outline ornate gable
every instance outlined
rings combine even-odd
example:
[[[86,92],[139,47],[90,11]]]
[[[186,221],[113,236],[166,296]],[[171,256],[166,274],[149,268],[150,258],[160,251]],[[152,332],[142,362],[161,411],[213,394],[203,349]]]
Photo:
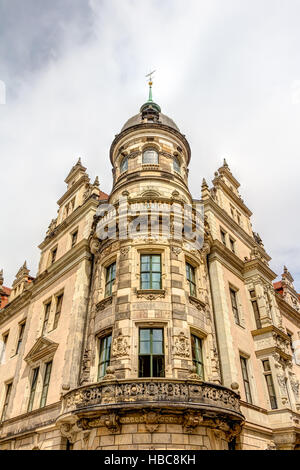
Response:
[[[52,341],[43,337],[40,337],[24,359],[30,366],[34,364],[40,360],[48,356],[54,356],[55,353],[59,343],[55,343]]]

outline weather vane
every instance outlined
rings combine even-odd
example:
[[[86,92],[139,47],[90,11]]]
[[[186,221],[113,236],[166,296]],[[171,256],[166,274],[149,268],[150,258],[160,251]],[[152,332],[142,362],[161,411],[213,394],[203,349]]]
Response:
[[[146,75],[147,78],[149,78],[149,97],[148,101],[153,101],[152,96],[152,87],[153,83],[152,78],[153,74],[157,71],[155,70]]]
[[[157,71],[155,70],[146,75],[147,79],[149,76],[149,85],[151,86],[153,82],[152,81],[152,75]]]

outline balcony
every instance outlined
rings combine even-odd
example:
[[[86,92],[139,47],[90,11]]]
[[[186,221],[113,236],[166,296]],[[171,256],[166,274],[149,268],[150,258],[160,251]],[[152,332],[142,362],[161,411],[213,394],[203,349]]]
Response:
[[[190,432],[198,426],[218,427],[231,434],[243,423],[244,418],[240,411],[239,396],[231,390],[217,384],[207,383],[197,380],[178,380],[156,378],[158,379],[107,380],[72,390],[63,396],[61,412],[57,422],[65,436],[70,436],[74,432],[105,426],[113,433],[119,433],[122,425],[130,423],[145,423],[151,433],[162,423],[181,424],[184,432]]]
[[[251,332],[254,339],[256,353],[257,355],[274,353],[278,353],[283,360],[287,361],[291,361],[292,359],[289,346],[290,346],[289,337],[282,331],[273,325],[269,325],[269,326],[258,329]]]

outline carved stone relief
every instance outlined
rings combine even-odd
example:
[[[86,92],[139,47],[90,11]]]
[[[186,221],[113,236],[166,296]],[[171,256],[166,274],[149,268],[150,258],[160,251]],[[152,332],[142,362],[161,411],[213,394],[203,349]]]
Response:
[[[123,336],[121,332],[120,331],[119,336],[118,336],[114,339],[113,343],[112,352],[112,356],[118,358],[126,356],[130,355],[129,354],[130,344],[129,346],[127,337]]]

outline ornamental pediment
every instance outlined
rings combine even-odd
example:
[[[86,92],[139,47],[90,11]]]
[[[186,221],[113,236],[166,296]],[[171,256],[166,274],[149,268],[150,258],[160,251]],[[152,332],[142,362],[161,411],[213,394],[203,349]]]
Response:
[[[30,365],[34,364],[35,363],[41,359],[50,355],[54,355],[55,352],[58,347],[58,343],[56,343],[46,338],[42,337],[40,337],[36,342],[25,358],[24,360]]]

